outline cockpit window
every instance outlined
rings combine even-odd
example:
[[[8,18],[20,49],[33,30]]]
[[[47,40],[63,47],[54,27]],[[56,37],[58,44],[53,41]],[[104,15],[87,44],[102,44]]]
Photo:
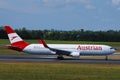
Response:
[[[111,47],[110,49],[115,49]]]

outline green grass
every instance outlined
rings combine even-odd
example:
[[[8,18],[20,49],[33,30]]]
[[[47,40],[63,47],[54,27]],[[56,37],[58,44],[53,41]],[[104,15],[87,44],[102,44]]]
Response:
[[[52,44],[103,44],[113,46],[120,46],[120,42],[99,42],[85,41],[66,41],[52,40],[45,40],[47,43]],[[9,40],[7,39],[0,39],[0,44],[9,44]],[[38,40],[25,40],[26,42],[31,43],[38,43]]]
[[[47,43],[52,44],[103,44],[113,46],[120,46],[120,42],[99,42],[85,41],[66,41],[52,40],[45,40]],[[38,40],[26,40],[27,42],[32,43],[38,43]]]
[[[71,64],[65,63],[19,63],[21,62],[17,63],[16,62],[14,63],[0,63],[0,80],[119,80],[120,78],[120,65],[106,64],[77,64],[69,63]]]

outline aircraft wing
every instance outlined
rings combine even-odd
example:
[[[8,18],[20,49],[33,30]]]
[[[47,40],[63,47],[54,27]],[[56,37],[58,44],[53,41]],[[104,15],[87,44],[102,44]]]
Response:
[[[45,40],[44,42],[41,38],[39,41],[39,43],[43,44],[44,47],[49,49],[54,52],[56,52],[56,54],[61,55],[65,55],[69,56],[71,52],[69,51],[58,49],[54,48],[50,48],[45,42]]]
[[[49,48],[50,50],[56,52],[56,54],[61,55],[65,55],[69,56],[71,52],[63,50],[53,48]]]

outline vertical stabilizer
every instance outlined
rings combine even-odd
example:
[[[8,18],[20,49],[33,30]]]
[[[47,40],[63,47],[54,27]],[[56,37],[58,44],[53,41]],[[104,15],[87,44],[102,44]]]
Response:
[[[6,31],[8,35],[9,41],[10,39],[11,44],[15,44],[14,43],[23,41],[15,31],[9,26],[5,26]]]
[[[22,50],[23,49],[28,45],[29,45],[29,44],[22,40],[22,38],[9,26],[5,26],[5,29],[7,33],[9,39],[12,46],[12,47],[15,46],[13,47],[18,48]]]

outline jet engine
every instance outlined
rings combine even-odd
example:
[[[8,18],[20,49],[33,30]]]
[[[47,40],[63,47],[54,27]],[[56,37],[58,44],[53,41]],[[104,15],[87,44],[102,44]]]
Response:
[[[80,52],[72,52],[70,55],[73,57],[79,57],[80,56]]]

